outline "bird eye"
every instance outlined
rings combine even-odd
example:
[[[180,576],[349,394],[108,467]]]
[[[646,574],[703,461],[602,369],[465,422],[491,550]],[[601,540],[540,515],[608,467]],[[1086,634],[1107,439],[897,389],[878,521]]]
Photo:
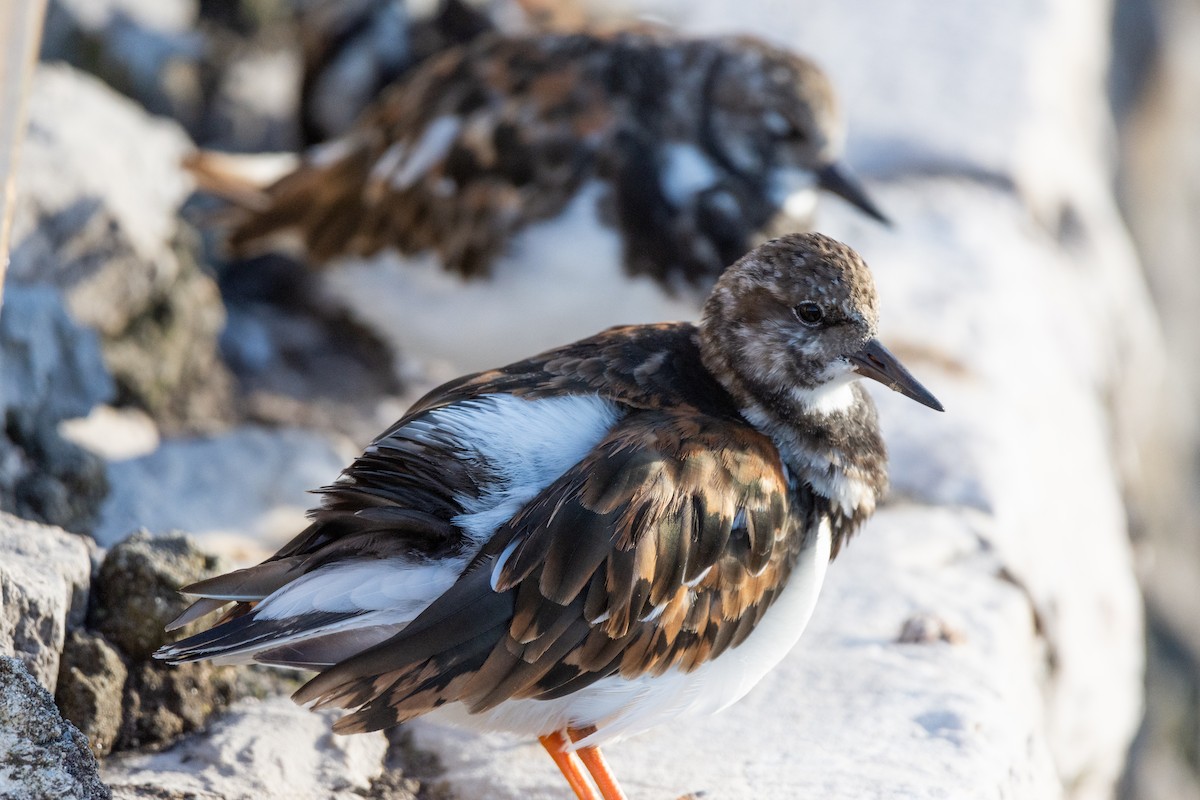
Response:
[[[806,301],[794,307],[793,312],[799,321],[807,327],[817,327],[823,321],[824,315],[824,311],[818,303],[810,301]]]

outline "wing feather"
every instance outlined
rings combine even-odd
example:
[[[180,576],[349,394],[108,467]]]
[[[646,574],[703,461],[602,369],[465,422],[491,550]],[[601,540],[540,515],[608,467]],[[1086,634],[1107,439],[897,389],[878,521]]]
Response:
[[[739,420],[685,411],[645,411],[625,417],[593,451],[502,526],[457,584],[408,627],[389,640],[322,673],[297,693],[297,699],[356,709],[348,726],[386,726],[457,700],[479,713],[511,698],[555,698],[618,672],[627,677],[695,669],[746,638],[775,597],[775,587],[786,580],[803,540],[805,525],[789,513],[788,489],[774,445]]]

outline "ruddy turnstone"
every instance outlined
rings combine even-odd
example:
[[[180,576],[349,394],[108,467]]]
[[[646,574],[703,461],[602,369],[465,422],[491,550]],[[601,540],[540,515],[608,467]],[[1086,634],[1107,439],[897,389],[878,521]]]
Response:
[[[795,234],[763,244],[724,272],[708,300],[700,322],[619,327],[508,366],[455,380],[427,394],[327,487],[310,526],[265,563],[183,588],[200,599],[173,624],[178,627],[233,602],[219,625],[158,651],[166,661],[238,660],[319,670],[294,696],[297,701],[354,710],[333,726],[340,734],[381,729],[432,711],[464,725],[540,738],[580,798],[596,798],[582,765],[606,800],[624,796],[596,747],[678,716],[716,712],[742,697],[789,651],[808,622],[828,563],[872,512],[887,483],[886,458],[873,404],[855,378],[868,376],[933,409],[942,406],[876,339],[877,302],[868,266],[850,248],[820,234]]]
[[[234,251],[245,254],[290,240],[308,261],[343,264],[327,273],[328,284],[358,316],[409,354],[444,358],[464,368],[481,368],[616,324],[694,318],[722,268],[767,237],[809,228],[819,186],[840,195],[877,220],[884,217],[840,161],[844,130],[832,86],[817,65],[790,52],[750,38],[681,39],[664,33],[626,32],[613,35],[485,36],[428,60],[382,97],[349,134],[308,151],[300,166],[258,194],[231,178],[222,180],[219,160],[193,164],[205,184],[242,202],[228,237]]]

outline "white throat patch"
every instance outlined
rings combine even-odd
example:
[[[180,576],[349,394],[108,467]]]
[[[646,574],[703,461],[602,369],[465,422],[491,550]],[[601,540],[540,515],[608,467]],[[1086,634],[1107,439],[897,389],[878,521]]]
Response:
[[[857,400],[851,383],[858,377],[853,373],[848,373],[843,377],[838,378],[814,389],[793,388],[792,392],[793,396],[806,412],[825,416],[845,411],[852,407]]]

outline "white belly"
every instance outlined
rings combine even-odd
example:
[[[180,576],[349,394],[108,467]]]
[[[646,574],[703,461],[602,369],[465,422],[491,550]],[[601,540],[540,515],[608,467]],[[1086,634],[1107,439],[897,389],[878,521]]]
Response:
[[[802,552],[785,589],[745,641],[690,673],[670,672],[661,676],[626,680],[614,675],[573,694],[556,700],[513,700],[484,713],[471,715],[458,703],[443,707],[429,715],[431,719],[486,731],[504,731],[533,738],[569,727],[597,726],[598,731],[578,744],[587,745],[600,744],[629,736],[681,717],[712,714],[726,708],[744,696],[792,649],[804,630],[814,608],[829,560],[831,533],[827,520],[822,523],[815,540]]]
[[[490,278],[465,282],[443,271],[432,254],[406,258],[392,252],[367,261],[345,262],[326,272],[330,289],[356,316],[388,339],[406,358],[447,363],[461,370],[478,370],[502,365],[599,332],[612,325],[696,319],[702,295],[672,296],[648,277],[631,278],[623,272],[620,238],[598,219],[596,204],[601,188],[596,184],[583,188],[560,217],[529,227],[512,240],[510,254],[499,259]]]

